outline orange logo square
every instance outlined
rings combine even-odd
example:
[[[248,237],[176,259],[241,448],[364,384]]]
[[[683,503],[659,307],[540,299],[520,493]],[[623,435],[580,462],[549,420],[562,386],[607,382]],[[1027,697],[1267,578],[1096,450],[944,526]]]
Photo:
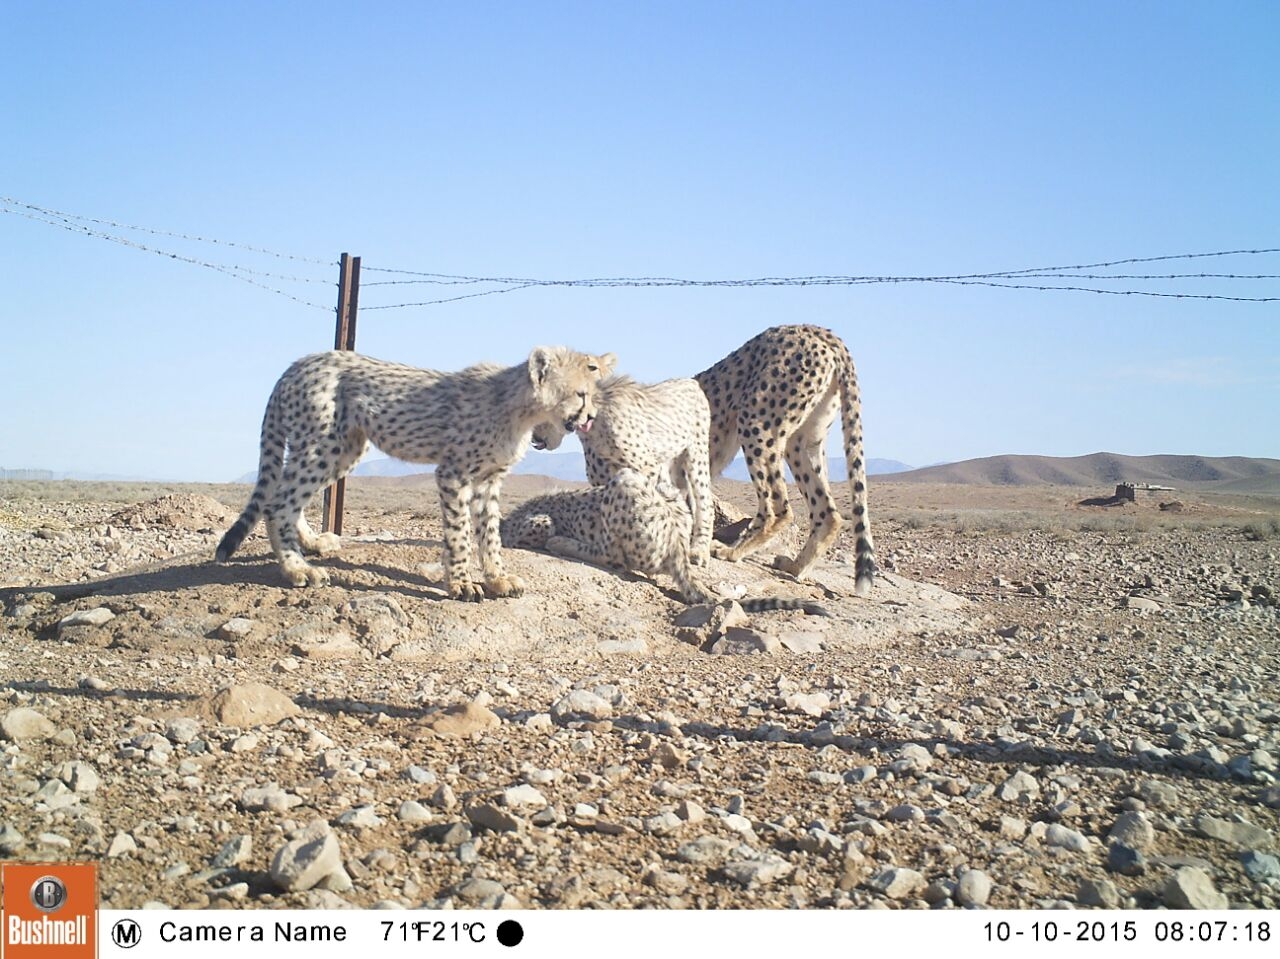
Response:
[[[0,919],[4,923],[0,934],[0,959],[97,959],[97,863],[0,863]]]

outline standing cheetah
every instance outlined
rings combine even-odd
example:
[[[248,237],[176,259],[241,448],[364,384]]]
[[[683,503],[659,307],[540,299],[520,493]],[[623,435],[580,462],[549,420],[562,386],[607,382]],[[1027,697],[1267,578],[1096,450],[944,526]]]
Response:
[[[668,481],[684,492],[692,509],[692,534],[688,559],[696,565],[708,565],[711,553],[713,508],[709,463],[710,410],[705,394],[693,379],[674,379],[651,385],[640,385],[627,376],[612,376],[598,384],[596,392],[597,417],[590,431],[579,434],[585,457],[587,479],[594,486],[603,486],[624,467],[661,481]],[[538,448],[544,432],[554,434],[558,429],[554,423],[534,429],[533,442]]]
[[[710,452],[711,475],[720,475],[741,446],[757,493],[758,511],[733,546],[715,545],[715,556],[736,562],[762,546],[791,519],[783,468],[784,457],[809,508],[810,536],[796,558],[778,556],[774,565],[801,580],[834,540],[844,522],[830,492],[825,441],[837,411],[841,414],[856,533],[856,595],[865,596],[870,593],[876,568],[868,515],[860,400],[853,361],[844,343],[831,331],[811,325],[770,327],[695,378],[709,399],[712,417]]]
[[[715,604],[721,600],[698,583],[691,573],[689,548],[692,516],[681,492],[665,481],[629,468],[621,468],[603,485],[541,495],[529,499],[501,521],[503,546],[546,550],[555,554],[603,566],[635,571],[651,577],[660,573],[672,577],[686,602]],[[802,609],[814,615],[828,615],[824,608],[805,600],[767,597],[738,600],[748,613],[776,609]]]
[[[525,452],[533,426],[553,420],[561,428],[545,441],[557,445],[566,433],[589,429],[595,414],[594,391],[597,381],[611,370],[616,359],[611,353],[599,358],[558,347],[536,347],[525,362],[509,368],[484,363],[455,373],[440,373],[342,351],[313,354],[296,361],[284,372],[270,396],[263,419],[258,482],[243,513],[221,540],[215,558],[226,561],[263,514],[272,546],[287,580],[295,586],[327,584],[328,573],[305,562],[301,551],[329,552],[339,547],[337,535],[313,533],[302,511],[317,491],[348,473],[372,442],[387,454],[410,462],[437,464],[435,475],[441,496],[446,582],[450,597],[469,601],[522,594],[523,583],[504,572],[500,557],[498,500],[501,482],[509,467]],[[483,583],[476,582],[470,570],[472,522],[477,526]]]

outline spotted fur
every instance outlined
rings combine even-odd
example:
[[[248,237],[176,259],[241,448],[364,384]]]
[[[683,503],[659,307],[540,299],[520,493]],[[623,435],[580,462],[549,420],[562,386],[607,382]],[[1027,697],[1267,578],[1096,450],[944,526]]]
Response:
[[[617,471],[605,485],[540,495],[527,501],[501,521],[502,544],[512,547],[545,550],[551,553],[600,565],[638,572],[651,577],[662,573],[674,580],[682,597],[689,603],[717,603],[721,599],[697,582],[691,571],[689,549],[692,515],[682,493],[669,483],[626,467]],[[821,607],[804,600],[779,598],[751,598],[738,601],[748,612],[775,609],[801,609],[821,615],[826,613]]]
[[[317,491],[349,472],[371,442],[389,455],[414,463],[433,463],[442,506],[445,570],[449,596],[462,600],[521,595],[523,583],[503,570],[499,546],[499,491],[504,474],[526,450],[533,426],[552,420],[560,429],[546,440],[557,445],[566,433],[589,428],[595,414],[594,393],[597,382],[613,368],[615,356],[596,357],[559,347],[535,347],[527,361],[508,368],[485,364],[446,374],[341,351],[312,354],[293,363],[278,381],[267,404],[262,427],[258,481],[245,510],[219,543],[216,558],[225,562],[263,515],[272,547],[287,580],[295,586],[327,584],[328,573],[305,562],[301,552],[326,553],[339,548],[338,536],[315,533],[306,522],[303,510]],[[472,522],[477,526],[483,581],[477,583],[470,571]]]
[[[841,415],[855,527],[856,593],[866,597],[872,588],[876,566],[868,512],[860,400],[854,365],[846,345],[830,330],[806,325],[771,327],[695,377],[709,399],[711,411],[710,473],[719,476],[741,447],[757,494],[758,510],[735,544],[713,546],[715,556],[736,562],[761,547],[792,519],[782,465],[784,457],[807,504],[810,524],[809,537],[797,557],[778,556],[775,565],[801,579],[836,538],[844,521],[831,494],[825,446],[827,434],[838,411]]]
[[[692,529],[688,559],[696,565],[707,565],[711,555],[713,508],[709,462],[710,409],[705,394],[693,379],[674,379],[651,385],[642,385],[625,376],[612,376],[600,382],[596,394],[597,417],[590,430],[578,433],[585,455],[587,480],[594,486],[603,486],[623,468],[673,484],[687,497],[692,513]],[[534,443],[537,447],[543,431],[554,432],[555,426],[535,428]]]

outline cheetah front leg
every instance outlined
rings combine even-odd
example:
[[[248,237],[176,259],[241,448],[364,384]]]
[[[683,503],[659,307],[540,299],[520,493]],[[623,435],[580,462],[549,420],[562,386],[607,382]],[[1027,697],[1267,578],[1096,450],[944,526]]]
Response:
[[[519,577],[506,573],[502,564],[500,548],[501,544],[499,500],[502,478],[498,476],[477,487],[472,503],[472,511],[475,516],[478,534],[478,549],[482,566],[485,594],[492,598],[517,597],[524,593],[524,583]]]
[[[440,494],[444,543],[444,560],[446,589],[450,598],[471,602],[481,601],[485,594],[482,584],[475,581],[470,572],[471,544],[471,503],[474,493],[472,484],[456,470],[449,467],[439,467],[435,473]]]

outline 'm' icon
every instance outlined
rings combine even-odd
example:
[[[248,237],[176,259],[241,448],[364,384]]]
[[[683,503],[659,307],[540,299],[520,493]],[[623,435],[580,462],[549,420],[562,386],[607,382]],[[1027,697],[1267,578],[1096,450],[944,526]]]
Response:
[[[141,935],[141,927],[136,921],[127,918],[117,921],[113,926],[111,932],[112,941],[119,948],[128,949],[132,948],[140,943]]]

